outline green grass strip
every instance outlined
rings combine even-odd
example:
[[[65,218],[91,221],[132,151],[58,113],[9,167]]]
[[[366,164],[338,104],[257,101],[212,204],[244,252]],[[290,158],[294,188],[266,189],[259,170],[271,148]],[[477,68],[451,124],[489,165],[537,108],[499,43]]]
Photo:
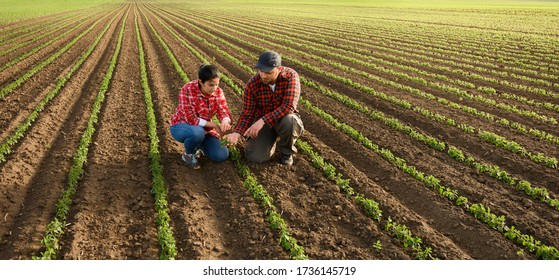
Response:
[[[70,169],[68,179],[68,185],[66,189],[62,194],[56,206],[56,213],[53,221],[47,227],[45,235],[41,242],[45,249],[39,257],[33,257],[33,259],[43,259],[45,260],[56,259],[56,254],[60,248],[59,239],[64,232],[67,218],[72,202],[72,198],[75,193],[79,181],[82,177],[84,171],[83,167],[87,159],[90,144],[97,125],[100,112],[106,96],[120,52],[124,33],[126,20],[128,16],[128,11],[122,23],[115,51],[108,69],[103,79],[97,96],[92,108],[92,112],[88,121],[88,125],[81,138],[80,145],[73,158],[73,164]]]
[[[148,132],[150,143],[149,155],[150,163],[150,169],[152,177],[152,193],[155,199],[155,206],[157,214],[158,233],[158,237],[161,248],[160,259],[170,260],[175,259],[177,252],[176,243],[171,225],[171,220],[169,215],[168,202],[168,192],[163,175],[163,166],[161,162],[161,157],[159,149],[159,139],[157,135],[157,126],[150,87],[149,87],[147,70],[145,62],[145,55],[138,24],[136,11],[134,11],[135,21],[135,27],[137,42],[139,50],[139,55],[141,78],[141,82],[144,93],[144,97],[146,105],[146,113]]]

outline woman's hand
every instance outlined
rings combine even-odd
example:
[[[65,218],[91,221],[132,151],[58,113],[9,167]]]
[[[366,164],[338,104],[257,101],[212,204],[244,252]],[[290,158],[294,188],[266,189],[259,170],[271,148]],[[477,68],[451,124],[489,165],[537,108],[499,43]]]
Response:
[[[205,127],[209,127],[210,128],[216,129],[216,130],[220,135],[221,133],[221,128],[219,124],[218,126],[218,124],[211,121],[207,121],[209,122],[206,122]]]

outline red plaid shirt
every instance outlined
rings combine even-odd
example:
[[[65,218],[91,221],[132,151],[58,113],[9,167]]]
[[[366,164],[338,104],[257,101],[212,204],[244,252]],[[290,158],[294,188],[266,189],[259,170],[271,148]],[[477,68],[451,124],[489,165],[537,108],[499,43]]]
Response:
[[[178,106],[177,106],[174,114],[170,120],[170,125],[172,126],[178,123],[186,123],[192,125],[200,125],[200,120],[209,121],[217,114],[220,121],[222,121],[227,118],[231,120],[231,116],[222,89],[218,87],[216,91],[209,96],[204,96],[199,87],[198,80],[194,80],[184,85],[178,95]],[[220,139],[219,133],[214,129],[204,127],[208,134],[210,134]]]
[[[279,119],[290,113],[298,112],[297,105],[300,96],[301,88],[298,73],[293,69],[286,67],[281,67],[280,72],[276,81],[275,89],[272,93],[270,86],[262,83],[259,75],[257,74],[250,79],[244,88],[243,101],[243,109],[238,122],[234,130],[242,135],[251,125],[259,119],[263,118],[264,122],[272,128]]]

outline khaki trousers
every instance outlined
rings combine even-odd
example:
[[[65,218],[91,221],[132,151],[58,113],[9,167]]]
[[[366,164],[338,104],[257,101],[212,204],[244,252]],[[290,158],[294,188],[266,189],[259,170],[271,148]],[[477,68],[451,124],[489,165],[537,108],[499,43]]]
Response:
[[[273,128],[266,125],[263,126],[256,138],[250,138],[247,142],[245,149],[245,155],[248,161],[259,163],[268,161],[274,153],[277,144],[281,153],[287,155],[298,152],[294,145],[296,140],[302,135],[304,128],[302,121],[299,115],[294,113],[295,114],[288,114],[279,120]]]

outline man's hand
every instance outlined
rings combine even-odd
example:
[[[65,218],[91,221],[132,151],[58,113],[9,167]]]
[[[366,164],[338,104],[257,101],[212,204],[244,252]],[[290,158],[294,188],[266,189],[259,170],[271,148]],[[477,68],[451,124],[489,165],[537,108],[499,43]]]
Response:
[[[222,121],[220,125],[221,132],[225,132],[231,129],[231,120],[229,119],[226,119],[222,120]]]
[[[258,121],[253,124],[245,131],[244,136],[248,136],[254,139],[255,138],[256,138],[259,132],[265,124],[266,123],[262,120],[264,119],[259,119]]]
[[[236,132],[232,132],[234,133],[228,134],[223,136],[222,139],[224,139],[228,142],[227,143],[228,146],[235,145],[238,143],[240,138],[241,138],[241,134],[240,134]]]

